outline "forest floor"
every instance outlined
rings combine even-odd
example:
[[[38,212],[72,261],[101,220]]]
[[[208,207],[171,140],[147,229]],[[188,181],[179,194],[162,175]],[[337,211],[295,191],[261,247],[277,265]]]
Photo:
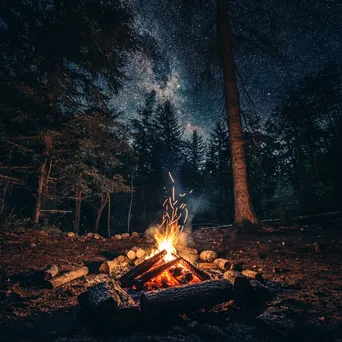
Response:
[[[188,324],[167,327],[155,332],[134,332],[130,329],[127,335],[100,335],[82,321],[76,296],[83,292],[95,274],[90,273],[86,279],[81,278],[54,290],[25,287],[14,281],[11,285],[4,285],[8,279],[15,280],[17,276],[30,271],[43,269],[52,264],[57,264],[62,271],[70,270],[88,264],[94,264],[111,258],[112,253],[123,251],[133,246],[149,245],[143,240],[86,239],[78,237],[69,237],[65,234],[59,235],[36,231],[28,231],[20,234],[4,233],[0,234],[0,340],[8,341],[148,341],[272,341],[290,338],[294,340],[300,336],[302,341],[342,341],[342,231],[335,228],[309,227],[284,227],[278,231],[274,231],[255,236],[251,235],[237,235],[227,229],[203,229],[193,232],[194,242],[197,250],[214,249],[219,255],[236,263],[242,263],[246,269],[259,269],[267,281],[280,283],[283,289],[268,306],[274,306],[283,311],[301,327],[301,333],[296,335],[286,332],[280,335],[269,335],[268,331],[261,331],[255,323],[255,317],[266,309],[250,314],[234,308],[224,322],[209,314],[191,325],[197,325],[197,330],[190,329]]]

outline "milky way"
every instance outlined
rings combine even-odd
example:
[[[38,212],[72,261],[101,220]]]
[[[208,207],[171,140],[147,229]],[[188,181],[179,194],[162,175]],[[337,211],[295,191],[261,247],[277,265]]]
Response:
[[[220,60],[217,44],[215,1],[205,0],[186,1],[182,0],[130,0],[131,4],[136,16],[136,28],[142,34],[152,37],[158,46],[159,53],[149,57],[143,53],[133,56],[127,68],[127,73],[130,79],[115,99],[115,103],[131,117],[142,102],[145,94],[153,89],[157,91],[157,100],[170,99],[175,105],[185,129],[190,126],[199,127],[207,134],[213,124],[222,118],[224,111],[223,89]],[[258,115],[262,118],[268,117],[281,103],[287,89],[291,88],[304,76],[317,70],[326,62],[341,59],[341,29],[342,13],[339,1],[319,0],[270,0],[262,1],[238,0],[230,2],[231,25],[233,33],[234,51],[239,78],[240,95],[243,108],[247,115]]]

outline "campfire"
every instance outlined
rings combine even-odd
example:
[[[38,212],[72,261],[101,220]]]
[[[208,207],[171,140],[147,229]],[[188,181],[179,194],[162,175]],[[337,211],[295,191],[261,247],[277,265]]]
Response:
[[[196,283],[204,279],[209,279],[209,276],[198,270],[186,260],[178,254],[176,247],[180,242],[180,238],[188,218],[188,211],[184,198],[188,193],[181,193],[177,196],[175,187],[173,184],[171,194],[164,202],[163,205],[164,213],[162,217],[162,221],[154,231],[154,238],[156,242],[156,247],[148,257],[146,257],[146,262],[139,267],[144,270],[144,265],[148,265],[149,269],[148,271],[134,279],[134,288],[139,288],[143,287],[148,290],[154,290],[160,288],[164,288]],[[174,179],[169,171],[170,180],[174,183]]]

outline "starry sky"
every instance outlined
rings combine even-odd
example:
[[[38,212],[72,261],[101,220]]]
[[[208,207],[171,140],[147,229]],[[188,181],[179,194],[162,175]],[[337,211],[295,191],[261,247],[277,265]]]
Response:
[[[127,113],[128,118],[134,116],[138,107],[142,104],[145,94],[154,89],[157,93],[157,101],[169,99],[174,103],[185,131],[199,129],[206,137],[217,120],[222,120],[224,113],[224,104],[221,62],[218,49],[215,0],[126,0],[131,5],[135,15],[135,25],[138,32],[145,37],[148,52],[144,51],[131,57],[126,69],[129,80],[114,100],[117,107]],[[270,116],[280,105],[287,89],[293,87],[301,78],[320,69],[326,61],[339,61],[341,56],[342,6],[340,0],[235,0],[230,2],[231,25],[242,108],[248,117],[257,116],[264,119]]]

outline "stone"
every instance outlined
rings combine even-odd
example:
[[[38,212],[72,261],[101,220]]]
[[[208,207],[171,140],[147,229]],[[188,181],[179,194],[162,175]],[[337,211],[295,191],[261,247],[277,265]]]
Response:
[[[75,233],[71,232],[67,232],[67,236],[70,237],[75,237]]]
[[[97,240],[99,240],[101,237],[99,234],[95,233],[94,232],[93,238]]]

